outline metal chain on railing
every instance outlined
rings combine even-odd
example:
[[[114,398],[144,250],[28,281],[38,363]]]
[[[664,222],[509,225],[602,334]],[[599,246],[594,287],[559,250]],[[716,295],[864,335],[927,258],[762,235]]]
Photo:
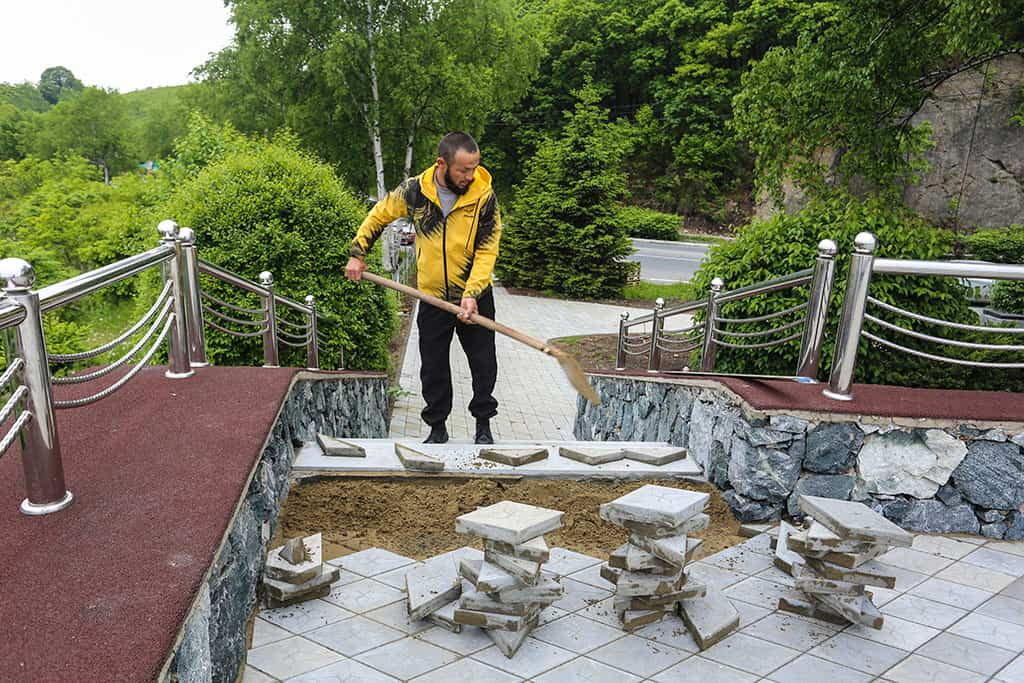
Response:
[[[32,413],[26,410],[21,413],[15,421],[10,429],[0,442],[0,456],[2,456],[12,444],[14,440],[18,435],[23,427],[33,418]]]
[[[959,365],[997,369],[1024,369],[1024,363],[1002,363],[975,361],[951,358],[934,354],[932,354],[908,348],[886,339],[877,336],[869,332],[862,330],[861,335],[870,340],[896,350],[927,359]]]
[[[1024,328],[1016,327],[1000,327],[964,324],[938,319],[915,313],[887,303],[868,295],[866,300],[870,303],[876,305],[885,310],[922,322],[961,330],[993,333],[1024,334]]]
[[[807,301],[789,308],[778,312],[756,317],[732,319],[733,318],[716,317],[716,322],[731,324],[741,324],[761,322],[781,317],[805,309],[809,306]]]
[[[6,386],[17,372],[24,366],[24,360],[20,357],[15,357],[4,372],[0,377],[0,391],[4,390]]]
[[[28,388],[20,384],[0,410],[0,424],[3,424],[10,417],[18,403],[23,399],[28,392]]]
[[[734,349],[753,349],[773,347],[779,345],[798,339],[802,336],[802,331],[781,339],[769,342],[756,343],[752,344],[734,344],[726,342],[716,338],[715,343],[716,345]]]
[[[228,322],[246,326],[259,326],[263,327],[267,324],[268,320],[266,316],[259,320],[247,320],[233,317],[218,311],[209,306],[203,305],[202,309],[204,313],[208,313]]]
[[[911,337],[935,343],[977,350],[1006,351],[1024,351],[1024,345],[1012,345],[977,343],[937,337],[899,326],[869,314],[865,314],[864,319],[887,329],[901,333]],[[994,328],[998,329],[1009,329],[1007,328]]]
[[[84,383],[97,379],[109,374],[129,361],[145,346],[171,313],[173,301],[166,301],[162,311],[145,335],[122,357],[110,364],[94,372],[80,375],[75,375],[64,377],[54,377],[50,380],[55,385],[66,385]]]
[[[121,344],[138,332],[146,323],[150,321],[164,303],[171,296],[172,283],[167,281],[152,307],[129,329],[113,340],[91,350],[70,354],[48,354],[48,360],[52,363],[71,363],[96,357],[112,349]]]
[[[111,395],[122,387],[139,373],[148,363],[162,345],[175,321],[175,316],[173,311],[167,318],[161,333],[139,363],[113,384],[98,393],[84,398],[60,401],[55,400],[53,404],[55,408],[62,409],[82,407],[94,403]]]
[[[201,291],[200,294],[201,298],[203,299],[237,312],[252,315],[265,316],[265,312],[262,308],[258,309],[253,309],[240,306],[224,301],[212,295],[205,291]]]
[[[778,327],[763,331],[749,332],[737,332],[725,330],[716,327],[712,327],[713,332],[717,335],[721,335],[744,338],[751,338],[764,337],[779,333],[796,327],[802,325],[806,322],[806,318],[801,318]],[[717,317],[715,322],[720,322],[723,320]]]

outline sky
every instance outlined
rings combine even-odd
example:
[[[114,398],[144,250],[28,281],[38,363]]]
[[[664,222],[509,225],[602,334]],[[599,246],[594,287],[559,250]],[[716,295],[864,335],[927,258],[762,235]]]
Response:
[[[0,0],[0,82],[15,83],[26,81],[35,83],[45,68],[59,65],[69,68],[84,85],[117,89],[123,93],[143,88],[190,83],[190,71],[229,43],[234,32],[228,21],[229,13],[222,0]]]

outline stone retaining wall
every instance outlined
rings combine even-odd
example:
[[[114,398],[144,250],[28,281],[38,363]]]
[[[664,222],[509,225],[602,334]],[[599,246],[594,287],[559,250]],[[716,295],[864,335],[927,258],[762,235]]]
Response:
[[[323,376],[312,373],[300,373],[293,385],[271,430],[244,497],[234,516],[226,540],[216,555],[207,579],[201,587],[161,680],[197,682],[217,681],[232,682],[237,679],[246,649],[246,627],[256,605],[256,588],[265,563],[269,540],[274,534],[278,513],[288,491],[288,478],[296,453],[296,445],[314,438],[317,431],[341,437],[382,438],[388,434],[386,378],[380,375]]]
[[[663,380],[597,376],[590,378],[603,403],[598,407],[580,400],[574,431],[578,439],[605,441],[634,440],[664,441],[687,448],[742,522],[801,516],[796,504],[799,493],[863,501],[909,530],[938,533],[965,532],[1012,540],[1024,540],[1024,423],[979,426],[949,422],[803,412],[756,411],[724,386],[705,380]]]

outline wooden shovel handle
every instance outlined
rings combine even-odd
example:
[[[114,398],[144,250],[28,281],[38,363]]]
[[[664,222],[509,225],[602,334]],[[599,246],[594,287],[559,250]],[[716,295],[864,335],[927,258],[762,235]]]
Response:
[[[363,271],[361,278],[384,287],[403,293],[458,316],[464,312],[460,306],[423,292],[408,286],[380,276],[368,271]],[[502,324],[480,314],[476,313],[469,316],[470,321],[516,340],[549,355],[556,355],[555,350],[544,342],[515,329]]]

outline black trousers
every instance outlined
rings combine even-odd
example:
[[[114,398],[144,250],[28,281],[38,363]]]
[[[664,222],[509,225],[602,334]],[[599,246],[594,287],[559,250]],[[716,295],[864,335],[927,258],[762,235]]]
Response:
[[[419,347],[422,363],[420,377],[426,406],[421,413],[422,418],[429,426],[443,423],[451,413],[453,396],[449,355],[453,333],[457,335],[467,357],[472,377],[473,396],[469,404],[469,411],[478,420],[489,419],[497,414],[497,402],[493,396],[497,372],[494,332],[481,326],[463,323],[450,313],[430,305],[420,304],[417,317]],[[477,301],[480,314],[493,319],[495,314],[493,291],[488,289]]]

